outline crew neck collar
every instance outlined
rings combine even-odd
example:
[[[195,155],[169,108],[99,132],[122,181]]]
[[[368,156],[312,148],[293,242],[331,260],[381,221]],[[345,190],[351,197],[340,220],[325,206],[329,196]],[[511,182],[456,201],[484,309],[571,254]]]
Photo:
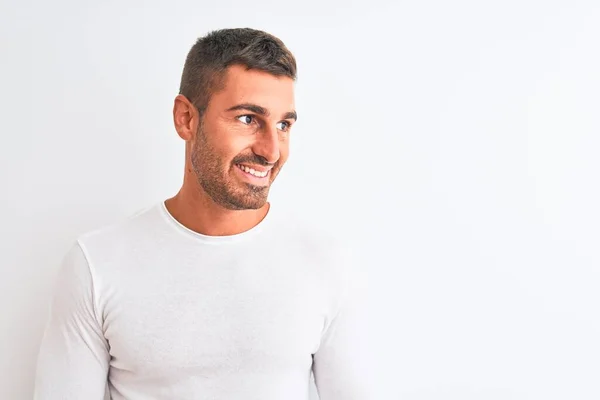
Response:
[[[208,235],[197,232],[190,229],[178,221],[168,210],[164,201],[162,201],[159,206],[160,211],[165,219],[170,225],[181,233],[195,240],[206,243],[217,244],[221,244],[237,242],[242,240],[246,240],[260,233],[269,224],[272,219],[273,208],[272,203],[269,203],[269,209],[266,215],[258,224],[246,231],[232,235],[216,236]]]

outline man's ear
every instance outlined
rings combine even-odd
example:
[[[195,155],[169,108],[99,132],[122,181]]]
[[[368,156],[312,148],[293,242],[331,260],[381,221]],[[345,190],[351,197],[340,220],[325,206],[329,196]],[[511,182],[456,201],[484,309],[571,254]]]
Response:
[[[175,128],[178,134],[183,140],[188,141],[192,140],[195,136],[199,125],[199,114],[197,108],[184,95],[178,94],[174,100],[173,113],[173,117]]]

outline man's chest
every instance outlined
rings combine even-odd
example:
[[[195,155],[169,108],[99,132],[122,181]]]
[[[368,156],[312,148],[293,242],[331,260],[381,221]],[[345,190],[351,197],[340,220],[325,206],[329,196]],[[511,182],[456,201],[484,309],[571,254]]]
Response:
[[[105,304],[104,315],[105,338],[109,341],[112,367],[131,372],[166,377],[170,371],[190,370],[207,377],[216,376],[242,370],[281,369],[307,367],[311,364],[311,355],[317,350],[329,309],[324,291],[311,278],[302,274],[292,274],[272,268],[260,271],[251,265],[233,266],[218,273],[190,273],[176,269],[168,273],[159,273],[136,282],[116,283]]]

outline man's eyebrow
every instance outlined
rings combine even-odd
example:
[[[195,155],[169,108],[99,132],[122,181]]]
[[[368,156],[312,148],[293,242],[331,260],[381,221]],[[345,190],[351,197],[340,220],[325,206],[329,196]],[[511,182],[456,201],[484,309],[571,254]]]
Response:
[[[269,116],[269,112],[263,107],[255,104],[249,103],[243,103],[233,106],[226,110],[227,112],[231,111],[240,110],[245,110],[250,111],[263,116]]]
[[[297,115],[296,111],[292,111],[285,113],[283,119],[292,119],[296,121],[297,121]]]
[[[270,115],[267,109],[261,106],[255,104],[249,103],[242,103],[229,108],[225,111],[245,110],[267,117]],[[283,119],[292,119],[297,120],[297,115],[296,111],[291,111],[286,113],[285,112]]]

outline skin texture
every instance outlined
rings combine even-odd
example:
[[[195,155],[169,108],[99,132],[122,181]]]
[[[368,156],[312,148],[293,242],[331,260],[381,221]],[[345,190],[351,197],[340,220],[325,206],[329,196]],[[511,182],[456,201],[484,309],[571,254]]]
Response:
[[[247,231],[259,223],[268,212],[269,204],[267,200],[270,187],[288,158],[290,131],[295,120],[294,81],[288,77],[279,77],[257,70],[247,70],[244,66],[234,65],[228,68],[222,89],[212,94],[204,115],[200,117],[196,108],[184,95],[175,97],[173,113],[175,127],[179,135],[186,143],[186,153],[184,181],[178,193],[164,203],[174,218],[190,229],[206,235],[217,236],[231,235]],[[257,178],[239,168],[240,164],[261,173],[268,172],[265,178]]]

